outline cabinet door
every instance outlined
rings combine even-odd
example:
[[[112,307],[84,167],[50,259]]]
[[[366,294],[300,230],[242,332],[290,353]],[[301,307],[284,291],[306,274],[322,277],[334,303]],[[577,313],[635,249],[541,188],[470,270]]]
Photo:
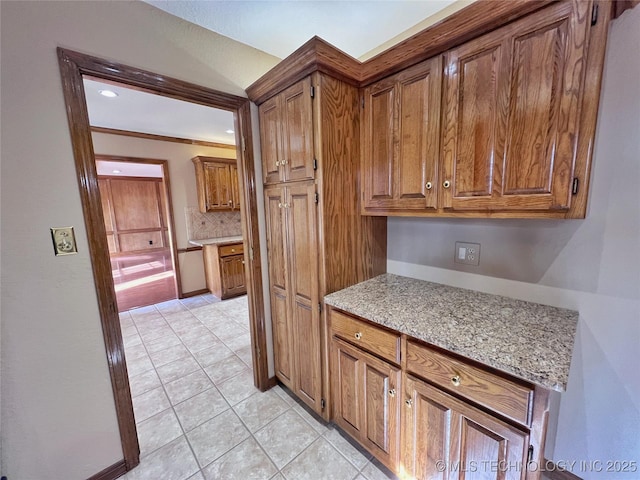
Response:
[[[223,298],[226,298],[246,293],[245,277],[244,272],[244,259],[243,255],[232,255],[234,256],[225,257],[220,260],[221,266],[222,286]]]
[[[456,477],[449,472],[452,459],[448,454],[452,443],[451,434],[452,419],[455,414],[452,410],[451,406],[441,399],[435,399],[430,388],[425,383],[410,376],[405,376],[405,398],[403,432],[403,445],[402,462],[408,477],[418,480],[445,480]]]
[[[232,192],[229,165],[224,163],[203,162],[204,176],[204,185],[207,211],[231,210],[233,205]]]
[[[358,440],[381,461],[393,470],[397,469],[400,440],[400,409],[399,405],[401,373],[399,369],[341,340],[336,339],[332,340],[332,374],[334,379],[333,396],[333,420],[348,433]]]
[[[403,464],[412,478],[421,479],[444,479],[523,480],[526,475],[526,469],[529,437],[527,433],[501,421],[492,416],[465,403],[422,381],[406,376],[405,381],[407,401],[404,428],[404,441]]]
[[[286,240],[285,206],[286,202],[284,187],[274,186],[265,189],[265,200],[267,240],[269,275],[269,285],[273,334],[274,360],[276,375],[286,386],[293,390],[294,369],[292,343],[293,339],[293,332],[291,326],[288,297],[289,293],[289,283],[286,256],[287,249]]]
[[[283,171],[283,181],[294,181],[314,178],[313,159],[314,161],[313,138],[312,104],[311,89],[311,78],[308,77],[290,87],[280,94],[281,100],[282,148],[280,160]]]
[[[443,204],[444,208],[487,210],[565,210],[570,206],[573,170],[585,64],[588,2],[562,2],[450,51],[446,57],[446,102],[443,144]]]
[[[239,183],[238,170],[237,165],[229,165],[230,174],[229,172],[231,186],[233,207],[234,210],[240,210],[240,196]]]
[[[311,183],[287,187],[286,215],[287,219],[287,238],[288,242],[287,257],[291,284],[290,293],[291,302],[293,343],[295,354],[296,375],[294,392],[306,403],[317,412],[321,412],[321,355],[320,346],[321,342],[320,329],[318,271],[317,206],[315,202],[315,185]]]
[[[365,89],[363,160],[364,180],[364,208],[385,209],[414,209],[437,208],[437,171],[439,150],[442,61],[440,57],[436,57],[379,82]]]
[[[399,143],[397,160],[394,167],[395,179],[395,207],[405,209],[414,209],[437,208],[437,168],[439,161],[440,112],[441,104],[442,60],[439,56],[398,74],[397,85],[397,138]]]
[[[263,103],[259,108],[259,116],[261,143],[261,153],[264,183],[276,183],[282,180],[280,175],[281,145],[282,140],[281,135],[280,105],[281,97],[276,96]]]

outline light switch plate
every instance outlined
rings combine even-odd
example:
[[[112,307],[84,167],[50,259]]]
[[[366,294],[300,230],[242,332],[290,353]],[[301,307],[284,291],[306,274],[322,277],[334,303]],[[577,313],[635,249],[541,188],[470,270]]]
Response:
[[[454,259],[456,263],[478,266],[479,265],[480,249],[480,244],[460,242],[455,242],[455,252]]]

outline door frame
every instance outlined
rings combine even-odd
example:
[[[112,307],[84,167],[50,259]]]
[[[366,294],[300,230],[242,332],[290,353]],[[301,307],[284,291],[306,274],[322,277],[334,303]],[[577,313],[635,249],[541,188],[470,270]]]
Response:
[[[122,338],[109,258],[88,113],[83,83],[83,76],[125,84],[143,91],[233,112],[234,118],[238,167],[240,179],[241,210],[250,322],[254,384],[263,391],[272,386],[268,374],[267,349],[258,223],[258,206],[251,122],[250,103],[249,99],[210,89],[170,77],[58,47],[57,51],[63,90],[91,260],[99,310],[126,468],[130,470],[139,463],[139,448]]]
[[[178,250],[175,235],[175,225],[172,200],[170,176],[169,171],[169,161],[162,159],[156,159],[103,154],[94,154],[95,161],[102,160],[100,161],[133,163],[153,165],[159,165],[162,169],[164,204],[167,211],[163,213],[167,216],[168,230],[168,237],[169,239],[174,271],[174,282],[176,293],[176,299],[184,298],[183,296],[179,265]],[[114,176],[110,178],[120,178],[122,177]]]

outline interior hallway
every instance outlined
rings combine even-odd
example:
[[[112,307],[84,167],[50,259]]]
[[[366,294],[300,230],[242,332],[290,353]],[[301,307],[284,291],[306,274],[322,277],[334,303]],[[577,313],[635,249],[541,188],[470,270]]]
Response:
[[[316,418],[279,386],[263,393],[253,387],[247,296],[222,301],[209,294],[180,300],[174,300],[125,312],[120,315],[141,453],[141,464],[121,478],[128,480],[173,480],[232,479],[385,480],[394,477],[362,450],[353,446],[333,427]]]

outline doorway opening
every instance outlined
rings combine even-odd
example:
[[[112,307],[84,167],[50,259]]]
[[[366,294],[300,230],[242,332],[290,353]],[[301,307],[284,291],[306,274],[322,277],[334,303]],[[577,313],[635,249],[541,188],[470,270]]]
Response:
[[[263,292],[258,224],[258,204],[251,124],[250,103],[248,99],[210,89],[162,75],[58,47],[58,57],[69,126],[96,290],[98,304],[122,445],[124,458],[121,464],[110,467],[112,473],[124,473],[139,464],[139,448],[130,389],[109,254],[92,139],[83,81],[83,76],[124,84],[143,91],[198,104],[226,110],[233,113],[241,204],[242,228],[254,382],[257,388],[265,390],[273,385],[268,373],[266,325],[264,315]]]
[[[179,288],[179,272],[175,265],[175,228],[171,206],[170,182],[167,161],[102,155],[96,155],[96,162],[99,186],[115,291],[119,313],[135,308],[146,306],[178,298]]]

